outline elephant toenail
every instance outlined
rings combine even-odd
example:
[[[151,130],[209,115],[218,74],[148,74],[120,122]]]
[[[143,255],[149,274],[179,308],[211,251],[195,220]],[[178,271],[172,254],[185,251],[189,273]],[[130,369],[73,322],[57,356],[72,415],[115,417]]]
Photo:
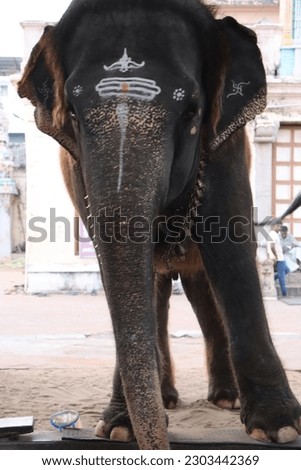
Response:
[[[268,437],[266,433],[263,429],[257,428],[256,428],[250,433],[250,437],[253,439],[263,442],[271,442],[271,441]]]
[[[130,442],[132,439],[132,435],[131,431],[127,428],[122,426],[118,426],[120,427],[113,428],[112,432],[111,430],[110,439],[112,440],[124,442]]]
[[[279,429],[277,438],[277,442],[280,443],[286,443],[294,441],[297,439],[298,439],[298,434],[297,430],[292,427],[287,426],[280,429]]]

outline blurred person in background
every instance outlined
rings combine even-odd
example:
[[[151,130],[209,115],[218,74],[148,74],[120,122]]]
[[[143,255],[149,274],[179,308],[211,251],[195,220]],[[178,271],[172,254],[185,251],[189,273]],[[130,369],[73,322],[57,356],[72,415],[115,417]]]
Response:
[[[301,271],[301,243],[296,240],[293,235],[288,233],[288,226],[282,225],[280,229],[280,241],[284,255],[286,263],[292,273],[293,272],[299,270]]]

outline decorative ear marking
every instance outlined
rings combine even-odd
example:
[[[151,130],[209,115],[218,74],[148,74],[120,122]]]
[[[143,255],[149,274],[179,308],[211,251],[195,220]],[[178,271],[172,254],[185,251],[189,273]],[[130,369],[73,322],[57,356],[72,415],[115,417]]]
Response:
[[[129,57],[127,53],[127,49],[125,47],[123,55],[120,60],[116,62],[109,66],[103,66],[104,70],[108,71],[117,70],[118,70],[123,73],[127,72],[130,69],[136,69],[144,67],[145,63],[143,60],[143,62],[139,64],[133,61],[131,57]]]
[[[184,99],[185,95],[185,90],[181,88],[178,88],[177,90],[176,88],[173,94],[173,99],[177,101],[182,101]]]
[[[38,88],[38,92],[42,95],[44,106],[47,101],[49,97],[49,96],[53,94],[53,92],[52,88],[48,86],[48,80],[46,80],[42,85],[42,86]]]
[[[251,82],[241,82],[237,83],[233,80],[231,80],[233,89],[233,91],[227,95],[227,99],[228,98],[231,96],[235,96],[237,95],[244,96],[243,87],[243,86],[247,86],[250,85]]]

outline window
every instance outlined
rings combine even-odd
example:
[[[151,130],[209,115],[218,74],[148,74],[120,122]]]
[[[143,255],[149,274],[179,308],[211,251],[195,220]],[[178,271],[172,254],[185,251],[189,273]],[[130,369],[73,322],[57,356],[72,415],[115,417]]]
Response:
[[[274,216],[278,217],[286,210],[288,206],[301,189],[301,126],[297,125],[286,126],[282,125],[277,136],[277,141],[273,146],[273,200],[272,207]],[[297,239],[301,240],[301,207],[285,219],[285,224],[289,226],[289,230]]]
[[[9,133],[8,135],[9,139],[9,143],[12,144],[21,144],[25,143],[25,134],[23,133]]]
[[[294,0],[293,5],[293,28],[292,35],[294,40],[301,40],[301,0]]]
[[[7,97],[8,95],[8,86],[6,85],[0,85],[0,97]]]

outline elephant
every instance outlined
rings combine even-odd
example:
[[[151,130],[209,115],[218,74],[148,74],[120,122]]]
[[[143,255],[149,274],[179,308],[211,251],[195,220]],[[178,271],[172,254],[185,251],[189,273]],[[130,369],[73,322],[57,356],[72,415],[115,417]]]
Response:
[[[33,49],[18,86],[19,95],[30,100],[35,109],[35,121],[38,128],[55,139],[63,148],[61,159],[63,173],[70,196],[93,241],[111,316],[116,346],[116,362],[111,400],[96,431],[99,436],[126,441],[135,438],[140,449],[169,449],[166,409],[174,407],[177,401],[167,337],[168,305],[172,279],[180,275],[185,292],[196,314],[205,338],[209,379],[208,398],[219,406],[232,408],[240,405],[241,420],[250,436],[260,441],[290,442],[296,439],[301,430],[301,408],[291,390],[283,367],[272,342],[267,322],[256,265],[256,245],[251,217],[252,198],[248,171],[250,151],[245,125],[266,108],[266,78],[255,33],[230,17],[218,19],[216,9],[199,0],[73,0],[57,24],[46,27],[40,40]]]

